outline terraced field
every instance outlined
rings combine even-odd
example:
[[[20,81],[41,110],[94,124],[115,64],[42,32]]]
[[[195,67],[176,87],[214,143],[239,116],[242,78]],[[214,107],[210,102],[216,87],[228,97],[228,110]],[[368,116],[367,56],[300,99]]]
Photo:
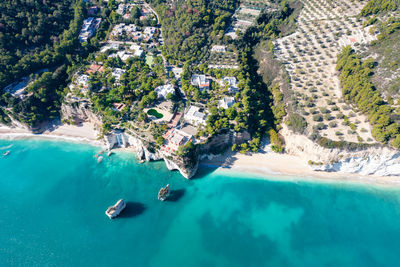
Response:
[[[364,50],[364,45],[377,38],[369,33],[369,28],[361,26],[363,22],[358,16],[361,10],[367,1],[323,0],[301,0],[304,6],[297,23],[297,31],[293,34],[277,40],[274,44],[274,56],[283,63],[291,79],[291,85],[294,95],[291,100],[296,109],[305,117],[308,123],[308,132],[317,131],[320,135],[336,141],[341,140],[352,142],[362,142],[373,143],[370,126],[365,115],[359,113],[352,107],[347,105],[342,99],[342,94],[336,69],[336,59],[343,46],[350,45],[357,50]]]

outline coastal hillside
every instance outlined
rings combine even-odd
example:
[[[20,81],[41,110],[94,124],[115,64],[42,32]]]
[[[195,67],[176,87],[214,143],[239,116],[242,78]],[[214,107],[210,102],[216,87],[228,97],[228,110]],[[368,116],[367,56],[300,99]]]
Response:
[[[91,0],[46,4],[40,7],[28,2],[38,15],[20,14],[16,17],[36,21],[38,26],[21,27],[23,21],[11,20],[4,27],[2,53],[14,54],[14,62],[3,71],[4,81],[0,103],[0,120],[2,124],[27,128],[35,132],[45,132],[50,123],[76,125],[91,123],[107,148],[132,147],[137,151],[139,160],[164,160],[169,169],[179,169],[187,179],[195,175],[199,160],[221,154],[240,153],[248,156],[266,150],[276,153],[290,153],[307,158],[312,168],[368,155],[375,157],[383,147],[390,150],[390,157],[397,158],[392,149],[400,146],[398,71],[399,60],[393,51],[397,50],[398,28],[398,1],[357,0],[351,1],[279,0],[263,1],[259,0],[173,1],[99,1]],[[46,23],[58,24],[51,31],[41,34],[44,14],[49,18]],[[15,46],[6,48],[4,40],[9,35]],[[56,21],[65,10],[65,20],[61,24]],[[13,14],[5,12],[2,19],[6,20]],[[292,140],[304,140],[297,143]]]
[[[300,12],[294,12],[293,23],[296,29],[274,38],[263,40],[257,45],[254,55],[259,64],[259,72],[263,77],[264,82],[270,85],[274,101],[273,109],[278,129],[283,128],[280,132],[286,143],[285,150],[292,154],[308,157],[310,165],[315,169],[319,165],[342,162],[360,159],[360,163],[348,168],[355,170],[367,166],[369,162],[361,160],[362,157],[371,159],[368,155],[375,155],[382,146],[391,149],[400,147],[398,60],[397,50],[398,42],[398,1],[372,1],[292,1],[290,6],[301,5]],[[396,154],[394,149],[389,154]],[[358,154],[364,151],[364,156]]]
[[[14,121],[32,128],[44,121],[58,117],[61,99],[61,95],[68,77],[67,69],[74,61],[71,56],[79,43],[77,39],[85,10],[82,1],[45,1],[41,2],[33,1],[1,1],[0,6],[0,84],[1,91],[0,110],[0,123],[10,124]]]

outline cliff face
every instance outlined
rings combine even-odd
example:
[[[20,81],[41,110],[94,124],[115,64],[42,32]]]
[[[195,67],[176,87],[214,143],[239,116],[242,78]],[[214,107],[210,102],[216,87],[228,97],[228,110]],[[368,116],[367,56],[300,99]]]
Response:
[[[195,165],[187,163],[184,158],[176,157],[170,157],[161,153],[160,151],[151,152],[146,144],[139,138],[134,136],[134,134],[130,134],[123,132],[115,131],[105,137],[106,148],[111,149],[117,147],[131,147],[137,154],[137,158],[140,160],[149,161],[153,161],[164,160],[168,169],[171,170],[178,170],[185,178],[189,179],[193,177],[197,171],[198,165],[198,160],[193,164]]]
[[[191,178],[197,173],[198,167],[198,159],[195,163],[195,165],[190,167],[186,165],[179,161],[174,161],[164,157],[164,160],[168,169],[172,171],[173,170],[178,170],[186,179],[190,179]]]
[[[280,133],[285,137],[286,151],[289,154],[301,157],[308,160],[319,163],[309,167],[317,171],[341,172],[346,173],[355,173],[363,175],[396,176],[400,176],[400,151],[386,147],[372,148],[351,152],[338,149],[330,149],[324,148],[313,142],[305,136],[293,133],[285,125]]]
[[[70,97],[67,101],[67,102],[62,104],[61,109],[61,118],[62,120],[66,120],[68,121],[73,120],[76,122],[80,122],[87,121],[95,124],[98,131],[102,126],[102,122],[101,118],[92,111],[89,105],[89,102],[84,100],[77,100]]]

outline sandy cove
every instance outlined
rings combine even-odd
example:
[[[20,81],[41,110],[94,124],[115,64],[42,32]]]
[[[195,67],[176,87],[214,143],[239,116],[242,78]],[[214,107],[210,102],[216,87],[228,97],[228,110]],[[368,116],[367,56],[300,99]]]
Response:
[[[365,176],[357,174],[353,174],[333,172],[321,172],[312,170],[309,166],[307,160],[299,157],[287,154],[280,154],[268,151],[249,155],[245,155],[238,153],[228,152],[223,155],[213,157],[212,159],[202,160],[200,165],[216,168],[220,171],[229,171],[255,174],[261,178],[269,179],[290,180],[332,181],[343,182],[347,181],[374,184],[389,185],[400,185],[400,177],[394,176]],[[98,132],[94,130],[94,124],[86,122],[79,125],[53,125],[44,130],[41,134],[35,134],[26,129],[0,125],[0,139],[15,140],[32,138],[37,139],[58,140],[71,142],[84,143],[104,147],[104,142],[98,138]],[[135,152],[132,148],[118,149],[118,150],[128,152]]]
[[[85,143],[97,146],[104,146],[104,142],[98,139],[98,132],[96,132],[93,124],[91,123],[85,122],[79,125],[56,124],[49,126],[44,129],[42,133],[38,134],[33,133],[27,129],[15,127],[11,127],[0,125],[0,139],[14,140],[35,138],[37,139],[60,140],[71,142]]]

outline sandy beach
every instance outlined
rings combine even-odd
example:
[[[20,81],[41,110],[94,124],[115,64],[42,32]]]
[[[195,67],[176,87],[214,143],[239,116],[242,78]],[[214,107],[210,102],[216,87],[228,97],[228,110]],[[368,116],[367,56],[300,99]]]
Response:
[[[60,140],[72,142],[85,143],[91,144],[97,146],[103,146],[103,142],[98,139],[98,133],[94,130],[95,128],[93,124],[88,122],[85,122],[79,125],[56,124],[48,127],[40,134],[35,134],[28,130],[23,128],[11,127],[0,125],[0,139],[4,139],[13,140],[34,138],[43,139],[56,140]]]

